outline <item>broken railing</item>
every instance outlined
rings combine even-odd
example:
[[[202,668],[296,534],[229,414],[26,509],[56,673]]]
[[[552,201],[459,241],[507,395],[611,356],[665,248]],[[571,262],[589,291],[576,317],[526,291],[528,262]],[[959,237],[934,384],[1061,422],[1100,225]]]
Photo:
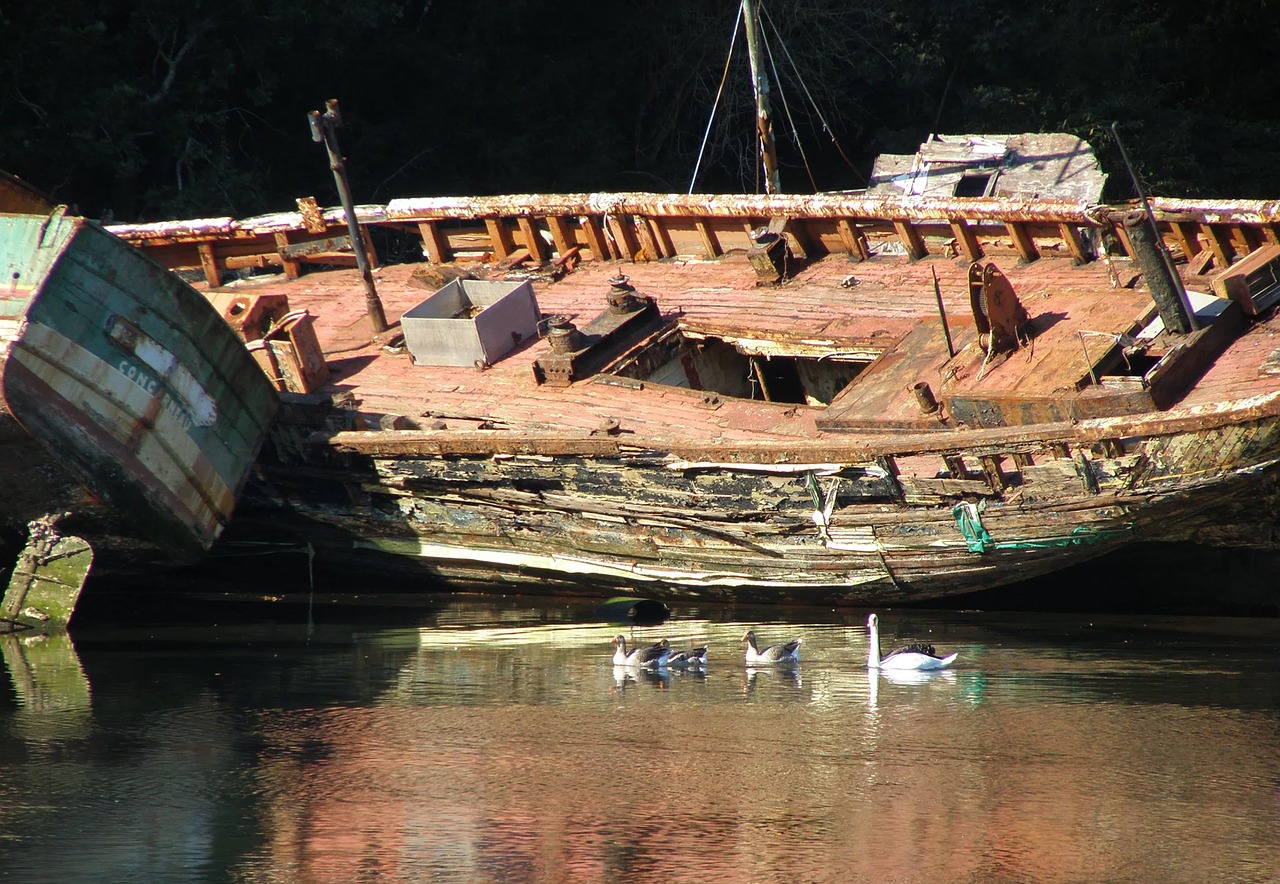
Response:
[[[383,206],[356,206],[355,212],[366,253],[378,265],[370,230],[383,227],[420,240],[423,256],[432,263],[478,260],[537,266],[589,258],[636,262],[683,256],[708,259],[753,246],[752,233],[767,225],[782,226],[796,255],[812,258],[839,252],[864,261],[877,254],[903,254],[913,260],[939,254],[971,261],[1007,254],[1029,263],[1048,253],[1086,262],[1111,253],[1135,255],[1123,222],[1135,205],[1098,205],[1023,197],[939,198],[871,196],[858,194],[776,195],[675,195],[632,193],[596,193],[400,199]],[[307,264],[356,266],[343,209],[321,209],[312,198],[298,200],[299,211],[242,219],[222,218],[112,226],[108,228],[171,269],[200,268],[210,285],[217,285],[226,271],[270,267],[296,277]],[[1203,201],[1154,199],[1150,204],[1162,237],[1174,255],[1192,264],[1195,272],[1222,268],[1264,246],[1280,246],[1280,201]]]

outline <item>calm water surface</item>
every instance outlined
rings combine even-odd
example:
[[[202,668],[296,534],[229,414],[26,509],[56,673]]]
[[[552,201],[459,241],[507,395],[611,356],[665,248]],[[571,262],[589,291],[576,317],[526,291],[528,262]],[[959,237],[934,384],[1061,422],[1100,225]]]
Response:
[[[636,641],[711,645],[706,673],[635,674],[613,667],[609,639],[620,628],[594,620],[592,607],[467,601],[396,613],[395,625],[337,626],[337,613],[319,609],[313,622],[227,627],[90,627],[68,638],[5,639],[0,694],[0,877],[14,880],[457,881],[1272,881],[1280,878],[1280,625],[1275,620],[1111,617],[880,610],[885,644],[922,637],[961,656],[955,670],[922,678],[867,674],[865,612],[681,610],[663,626],[620,629]],[[748,625],[765,641],[803,636],[802,663],[791,669],[747,669],[739,636]]]

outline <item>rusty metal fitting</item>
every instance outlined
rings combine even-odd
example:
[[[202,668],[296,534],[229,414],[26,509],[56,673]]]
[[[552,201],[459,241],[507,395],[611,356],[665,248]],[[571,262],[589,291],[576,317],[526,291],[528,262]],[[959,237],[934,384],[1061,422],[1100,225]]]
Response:
[[[606,296],[609,312],[615,314],[632,312],[639,306],[640,301],[635,292],[635,288],[630,284],[629,279],[625,274],[621,274],[608,280],[611,287]]]
[[[553,352],[563,354],[575,352],[581,347],[581,334],[572,321],[565,317],[556,317],[549,321],[547,337]]]
[[[914,384],[911,389],[915,396],[918,406],[923,414],[934,414],[938,409],[939,405],[928,383],[921,381]]]

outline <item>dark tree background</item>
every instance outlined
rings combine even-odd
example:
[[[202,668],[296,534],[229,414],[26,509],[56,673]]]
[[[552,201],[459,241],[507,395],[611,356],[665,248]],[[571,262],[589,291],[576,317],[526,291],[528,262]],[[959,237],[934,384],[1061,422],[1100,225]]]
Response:
[[[576,5],[535,0],[46,0],[0,6],[0,166],[93,217],[146,220],[289,210],[299,195],[337,202],[323,149],[311,142],[305,114],[338,97],[346,123],[340,134],[358,202],[383,202],[399,196],[613,190],[682,192],[688,189],[734,31],[736,0],[637,0]],[[1091,141],[1111,176],[1111,199],[1133,194],[1108,126],[1115,120],[1145,185],[1155,195],[1269,199],[1280,194],[1280,172],[1273,160],[1280,141],[1280,106],[1271,95],[1280,67],[1274,47],[1280,16],[1268,1],[1218,4],[1172,0],[1011,4],[1001,0],[759,0],[775,71],[774,112],[787,191],[859,188],[875,153],[912,151],[930,133],[1068,131]],[[696,183],[699,192],[759,190],[745,43],[739,38]]]

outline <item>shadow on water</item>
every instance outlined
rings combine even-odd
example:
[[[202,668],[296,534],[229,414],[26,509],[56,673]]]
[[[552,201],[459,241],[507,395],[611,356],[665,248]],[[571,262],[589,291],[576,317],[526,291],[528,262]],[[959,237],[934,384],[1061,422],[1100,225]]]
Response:
[[[1259,617],[1280,617],[1280,554],[1254,550],[1231,550],[1188,545],[1138,544],[1082,564],[1031,580],[928,604],[929,608],[1046,612],[1077,612]]]
[[[427,576],[405,577],[328,561],[309,553],[306,543],[252,542],[241,539],[229,547],[241,552],[220,554],[194,567],[128,579],[102,579],[91,576],[76,613],[76,627],[92,624],[263,622],[285,624],[360,623],[409,626],[429,622],[433,614],[456,598],[476,597],[500,605],[503,599],[522,599],[516,607],[545,608],[551,618],[623,623],[660,622],[669,616],[689,616],[690,610],[728,610],[726,620],[741,612],[741,619],[811,620],[833,610],[823,607],[644,602],[615,599],[623,591],[603,585],[597,598],[559,595],[549,585],[544,596],[536,584],[523,588],[538,595],[526,597],[508,587],[458,594]],[[1137,614],[1262,617],[1280,617],[1280,553],[1160,544],[1137,544],[1062,571],[986,591],[899,607],[931,610]]]

